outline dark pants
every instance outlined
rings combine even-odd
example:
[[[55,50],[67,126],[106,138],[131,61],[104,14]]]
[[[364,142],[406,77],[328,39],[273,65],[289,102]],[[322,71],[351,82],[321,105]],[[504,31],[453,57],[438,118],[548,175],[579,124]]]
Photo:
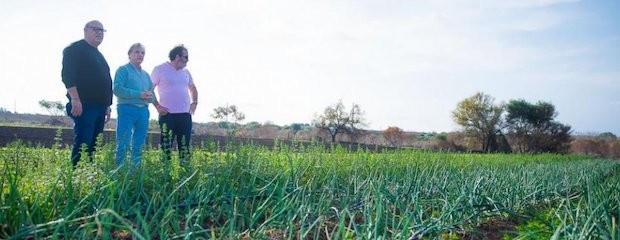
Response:
[[[92,158],[92,154],[95,149],[96,140],[99,135],[103,133],[107,108],[108,106],[97,104],[93,104],[82,102],[82,113],[80,116],[76,117],[71,114],[72,107],[70,101],[66,106],[67,114],[74,120],[74,143],[71,155],[71,161],[75,167],[81,158],[81,148],[84,144],[90,160]]]
[[[164,159],[169,161],[171,157],[171,149],[175,138],[176,140],[180,159],[187,162],[190,158],[190,140],[192,129],[192,118],[190,113],[170,113],[159,117],[159,122],[161,133],[161,147],[164,153]]]

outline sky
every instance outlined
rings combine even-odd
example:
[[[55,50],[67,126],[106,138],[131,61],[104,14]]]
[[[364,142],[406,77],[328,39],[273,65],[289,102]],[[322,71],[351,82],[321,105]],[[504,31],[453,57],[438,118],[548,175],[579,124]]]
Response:
[[[587,134],[609,132],[620,135],[620,0],[293,0],[214,0],[172,1],[146,0],[130,1],[108,0],[0,0],[0,78],[3,84],[0,88],[0,107],[12,112],[47,114],[38,104],[39,100],[67,102],[60,74],[63,48],[83,37],[83,27],[90,20],[99,20],[107,30],[103,43],[99,47],[111,68],[112,78],[118,67],[128,62],[127,52],[131,44],[139,42],[146,46],[143,68],[150,73],[153,67],[167,61],[168,52],[177,44],[184,44],[189,50],[188,70],[192,73],[199,92],[199,105],[194,117],[195,122],[216,121],[211,116],[215,107],[235,104],[246,116],[245,122],[273,123],[280,125],[310,122],[327,107],[341,100],[349,110],[355,102],[365,111],[366,129],[381,130],[393,125],[414,132],[449,132],[461,129],[450,117],[459,102],[479,92],[492,96],[497,104],[520,98],[534,104],[539,101],[552,102],[558,113],[556,121],[572,126],[574,132]],[[151,118],[156,119],[156,110],[151,106]],[[114,118],[116,99],[112,107]]]

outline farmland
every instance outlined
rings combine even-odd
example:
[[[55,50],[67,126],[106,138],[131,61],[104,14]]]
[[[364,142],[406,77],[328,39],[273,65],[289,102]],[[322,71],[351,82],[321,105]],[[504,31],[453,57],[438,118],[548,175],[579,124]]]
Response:
[[[460,154],[407,149],[376,151],[360,149],[353,151],[337,146],[327,148],[321,144],[276,144],[271,147],[247,145],[221,147],[214,143],[206,143],[200,148],[194,148],[191,162],[183,162],[175,158],[170,162],[160,162],[160,151],[146,150],[141,167],[132,170],[114,167],[114,152],[112,144],[101,145],[90,163],[85,158],[74,170],[69,161],[69,149],[56,147],[46,148],[31,147],[16,143],[0,149],[0,238],[163,239],[207,238],[250,239],[477,239],[491,238],[620,239],[618,220],[620,216],[620,162],[575,155],[537,154]]]

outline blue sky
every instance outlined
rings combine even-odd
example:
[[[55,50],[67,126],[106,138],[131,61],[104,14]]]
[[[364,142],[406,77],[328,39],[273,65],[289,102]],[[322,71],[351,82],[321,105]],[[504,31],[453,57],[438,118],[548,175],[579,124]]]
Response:
[[[341,99],[347,107],[356,102],[365,111],[369,129],[381,130],[395,125],[409,131],[443,132],[459,130],[450,117],[458,102],[478,92],[493,96],[498,103],[520,98],[530,102],[546,101],[556,105],[558,121],[572,126],[576,133],[612,132],[620,136],[620,16],[620,0],[577,1],[573,0],[435,0],[413,1],[385,0],[275,0],[253,1],[230,0],[162,1],[76,1],[1,0],[0,13],[0,63],[3,86],[0,90],[0,107],[23,113],[45,113],[37,104],[40,99],[66,101],[60,77],[62,49],[70,43],[83,38],[82,27],[88,20],[99,19],[108,31],[100,48],[114,72],[121,65],[127,62],[127,50],[132,43],[143,42],[147,53],[143,66],[149,73],[155,65],[165,62],[168,51],[176,44],[183,43],[188,47],[190,58],[188,69],[192,72],[200,93],[200,105],[193,120],[200,122],[214,121],[210,116],[215,107],[234,103],[247,117],[246,121],[271,122],[277,124],[308,123],[327,106]],[[157,112],[151,109],[153,119]]]

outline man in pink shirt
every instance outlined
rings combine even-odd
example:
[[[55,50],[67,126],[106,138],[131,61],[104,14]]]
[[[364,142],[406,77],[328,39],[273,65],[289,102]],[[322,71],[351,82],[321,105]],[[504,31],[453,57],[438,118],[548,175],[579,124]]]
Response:
[[[198,102],[198,93],[192,77],[189,71],[185,68],[189,60],[187,49],[182,45],[178,45],[171,50],[169,54],[170,61],[157,66],[153,70],[151,77],[154,87],[157,88],[158,98],[153,102],[159,114],[159,123],[161,131],[161,147],[164,152],[165,160],[170,160],[173,140],[176,139],[180,160],[189,165],[190,149],[190,140],[192,129],[192,116],[196,109]]]

